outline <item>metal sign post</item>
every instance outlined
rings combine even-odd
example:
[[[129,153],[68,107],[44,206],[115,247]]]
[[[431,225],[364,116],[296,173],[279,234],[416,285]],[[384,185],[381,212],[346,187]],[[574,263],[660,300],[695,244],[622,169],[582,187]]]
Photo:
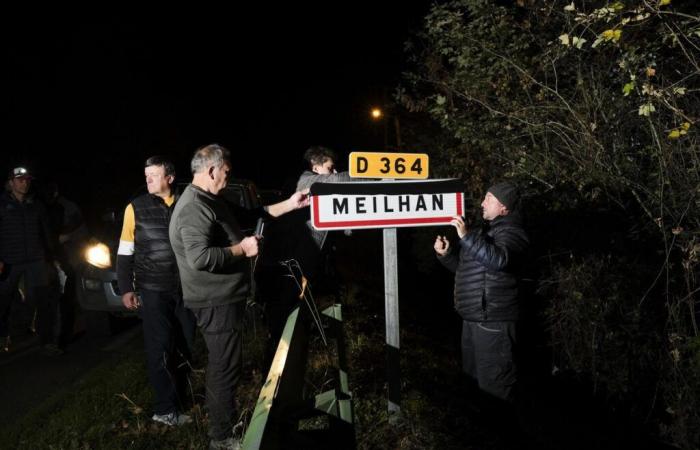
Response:
[[[386,333],[386,355],[388,386],[388,413],[400,412],[400,402],[401,398],[400,387],[400,357],[399,312],[397,247],[397,229],[393,228],[383,229],[384,282],[385,288],[385,311]]]

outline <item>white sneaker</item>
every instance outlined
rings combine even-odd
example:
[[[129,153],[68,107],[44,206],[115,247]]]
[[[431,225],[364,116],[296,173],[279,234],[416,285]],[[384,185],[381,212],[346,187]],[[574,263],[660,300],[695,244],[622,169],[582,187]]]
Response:
[[[152,420],[170,426],[179,426],[187,424],[192,422],[191,417],[185,414],[179,414],[175,412],[161,415],[155,414],[152,416]]]
[[[240,440],[230,437],[222,440],[211,440],[209,446],[209,450],[241,450],[241,444]]]

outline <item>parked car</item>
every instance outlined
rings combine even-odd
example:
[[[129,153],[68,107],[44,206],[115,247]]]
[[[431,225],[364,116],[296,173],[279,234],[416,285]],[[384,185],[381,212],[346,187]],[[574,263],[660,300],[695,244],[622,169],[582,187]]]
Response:
[[[78,302],[84,311],[92,312],[88,317],[88,327],[95,331],[110,331],[113,327],[116,318],[134,316],[139,313],[125,308],[121,300],[121,293],[118,286],[116,271],[116,256],[123,218],[124,208],[128,202],[118,209],[107,211],[101,216],[100,224],[92,232],[92,239],[85,252],[85,262],[78,271],[78,279],[76,285]],[[230,181],[221,194],[228,203],[248,210],[261,207],[260,196],[254,183],[248,180],[235,179]],[[244,232],[250,232],[256,224],[241,221],[240,225]],[[130,198],[129,201],[147,191],[145,187]],[[176,186],[181,190],[186,187],[187,183],[181,183]]]

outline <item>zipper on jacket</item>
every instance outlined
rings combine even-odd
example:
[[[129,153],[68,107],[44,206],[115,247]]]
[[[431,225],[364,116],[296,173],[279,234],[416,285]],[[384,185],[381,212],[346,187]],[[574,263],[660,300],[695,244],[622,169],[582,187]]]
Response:
[[[486,271],[484,271],[483,281],[482,286],[482,290],[481,303],[483,319],[485,322],[488,318],[487,311],[487,305],[485,292],[486,288]]]

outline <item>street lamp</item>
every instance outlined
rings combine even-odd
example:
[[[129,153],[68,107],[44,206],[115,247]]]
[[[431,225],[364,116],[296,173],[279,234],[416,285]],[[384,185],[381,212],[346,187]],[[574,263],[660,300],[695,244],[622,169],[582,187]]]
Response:
[[[396,135],[396,150],[401,150],[401,143],[400,124],[398,115],[395,113],[390,114],[393,118],[395,135]],[[381,108],[377,107],[373,107],[370,112],[370,114],[373,120],[377,121],[381,120],[385,116],[385,112]],[[384,144],[385,150],[388,149],[387,124],[387,120],[384,120]]]

